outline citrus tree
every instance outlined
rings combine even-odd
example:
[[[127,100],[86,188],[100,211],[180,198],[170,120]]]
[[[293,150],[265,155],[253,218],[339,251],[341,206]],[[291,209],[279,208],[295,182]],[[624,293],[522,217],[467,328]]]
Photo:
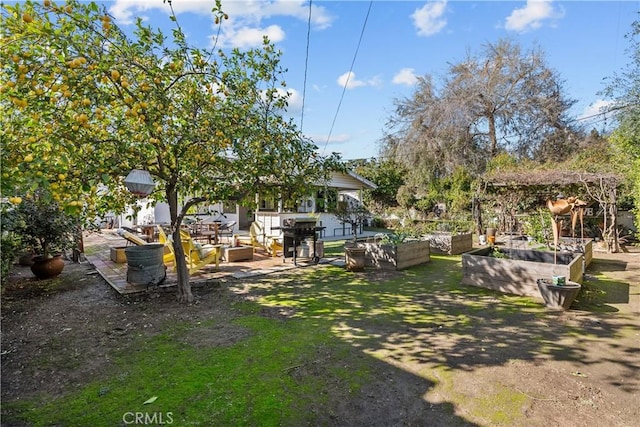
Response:
[[[312,181],[322,178],[337,162],[337,156],[319,157],[315,146],[303,137],[290,120],[285,120],[287,97],[279,53],[265,37],[262,48],[243,51],[236,49],[226,52],[213,46],[203,49],[188,44],[175,14],[171,11],[174,28],[170,38],[138,21],[130,38],[112,20],[105,9],[94,3],[86,4],[71,0],[62,5],[46,0],[40,3],[32,2],[3,5],[0,102],[2,126],[2,196],[27,197],[38,188],[46,188],[60,205],[89,219],[108,211],[120,211],[135,198],[123,187],[123,178],[131,169],[143,169],[150,173],[157,185],[149,199],[168,202],[178,274],[178,299],[185,302],[193,301],[179,230],[185,213],[196,204],[224,200],[250,198],[263,187],[279,187],[291,194],[306,194]],[[218,1],[212,11],[219,26],[227,17]]]

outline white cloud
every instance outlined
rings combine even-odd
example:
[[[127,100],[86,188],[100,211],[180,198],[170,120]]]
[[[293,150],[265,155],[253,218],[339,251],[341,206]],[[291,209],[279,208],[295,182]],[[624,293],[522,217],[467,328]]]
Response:
[[[344,134],[334,134],[330,135],[328,141],[327,139],[328,135],[324,134],[325,135],[315,134],[311,135],[307,135],[316,145],[321,146],[326,145],[324,144],[331,145],[341,145],[348,142],[352,139],[352,135],[343,133]]]
[[[300,92],[295,89],[289,88],[275,88],[279,96],[283,97],[288,95],[287,99],[288,105],[286,109],[288,113],[293,115],[301,113],[302,109],[303,100]],[[261,95],[263,100],[266,99],[266,95],[264,91]]]
[[[560,19],[565,13],[560,9],[553,7],[553,0],[527,0],[526,4],[523,8],[515,9],[510,16],[506,18],[505,27],[508,30],[520,32],[524,32],[537,29],[543,25],[543,21],[551,19]]]
[[[392,83],[405,85],[412,86],[417,82],[417,77],[414,72],[415,70],[412,68],[403,68],[393,76]]]
[[[599,115],[605,112],[609,106],[615,102],[610,100],[609,101],[605,100],[597,100],[584,109],[583,113],[578,117],[578,120],[594,120],[603,117]]]
[[[342,87],[346,87],[348,89],[353,89],[357,87],[368,86],[378,86],[382,84],[381,79],[377,76],[374,77],[367,80],[358,80],[354,72],[349,71],[339,76],[337,80],[337,84]]]
[[[417,29],[420,36],[429,36],[438,33],[446,26],[447,22],[443,17],[446,10],[447,0],[441,0],[439,1],[426,3],[422,8],[418,9],[411,15],[414,25]]]
[[[157,9],[169,14],[171,10],[168,4],[162,0],[116,0],[109,9],[109,13],[113,15],[118,25],[127,25],[132,24],[137,16],[142,16],[143,12]],[[177,14],[190,12],[200,14],[211,14],[212,2],[203,0],[180,0],[172,2],[173,8]]]
[[[291,114],[300,114],[302,111],[303,100],[302,95],[299,91],[291,88],[286,89],[289,95],[287,111]],[[283,90],[282,88],[277,90]]]
[[[218,47],[255,47],[261,45],[264,34],[273,42],[278,42],[285,38],[284,30],[278,25],[268,25],[263,22],[274,17],[291,17],[306,22],[309,18],[309,7],[307,1],[299,0],[235,0],[222,2],[222,10],[229,16],[228,20],[223,21],[221,34],[218,40]],[[109,9],[119,25],[128,25],[133,23],[136,16],[141,16],[145,12],[155,9],[170,13],[169,5],[161,0],[116,0]],[[217,34],[218,26],[213,23],[214,16],[211,12],[214,2],[210,0],[173,0],[172,5],[177,15],[184,13],[192,13],[210,16],[212,20],[213,32]],[[324,7],[312,4],[311,22],[314,29],[326,29],[332,24],[334,17],[329,14]]]
[[[241,48],[249,48],[262,45],[264,35],[268,37],[270,41],[276,43],[282,41],[285,37],[285,33],[279,25],[271,25],[265,28],[254,27],[254,28],[247,27],[231,28],[223,32],[218,41],[219,44],[227,46],[231,46]]]

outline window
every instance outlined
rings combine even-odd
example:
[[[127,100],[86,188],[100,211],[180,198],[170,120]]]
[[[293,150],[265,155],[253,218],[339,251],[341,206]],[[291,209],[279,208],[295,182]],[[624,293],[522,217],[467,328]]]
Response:
[[[236,203],[237,202],[228,200],[221,203],[222,211],[222,213],[226,213],[235,214],[236,212]]]

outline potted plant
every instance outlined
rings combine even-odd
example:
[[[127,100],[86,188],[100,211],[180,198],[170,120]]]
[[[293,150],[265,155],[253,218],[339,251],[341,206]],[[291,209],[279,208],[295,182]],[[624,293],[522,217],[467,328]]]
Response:
[[[495,241],[497,233],[497,222],[498,222],[496,218],[492,218],[489,222],[485,231],[488,243],[493,244],[495,243]]]
[[[365,248],[358,245],[357,238],[357,230],[369,216],[369,212],[357,199],[347,196],[344,201],[338,202],[337,208],[333,213],[336,218],[342,222],[349,225],[352,237],[352,242],[345,244],[345,254],[346,268],[351,271],[360,271],[364,270],[365,262]]]
[[[20,236],[23,243],[32,247],[38,255],[33,257],[32,271],[38,279],[44,279],[54,277],[60,274],[64,268],[64,261],[60,255],[63,250],[75,247],[74,231],[77,225],[73,216],[63,210],[59,205],[44,193],[39,193],[31,197],[26,197],[13,207],[10,213],[12,217],[12,231]]]

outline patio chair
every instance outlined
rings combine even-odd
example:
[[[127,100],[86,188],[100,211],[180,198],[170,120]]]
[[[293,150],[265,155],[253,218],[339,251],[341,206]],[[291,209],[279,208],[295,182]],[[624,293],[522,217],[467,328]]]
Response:
[[[190,276],[208,264],[215,263],[216,268],[218,268],[222,251],[222,245],[202,245],[194,241],[186,230],[180,231],[182,245]],[[159,236],[160,242],[165,241],[175,260],[175,254],[171,240],[160,226],[158,226]],[[174,269],[178,267],[174,262]]]
[[[261,248],[270,253],[272,257],[276,257],[278,251],[283,251],[284,249],[282,244],[279,240],[279,236],[267,236],[265,232],[264,227],[260,221],[253,221],[250,227],[250,231],[249,240],[242,236],[239,236],[240,243],[248,244],[256,248]]]
[[[147,244],[147,242],[135,234],[132,233],[123,229],[117,229],[117,234],[124,238],[126,240],[130,243],[137,245],[143,245]]]
[[[130,232],[123,229],[119,229],[116,233],[129,242],[138,246],[149,244],[148,242],[136,235]],[[165,240],[159,242],[165,244],[165,248],[163,258],[163,262],[166,264],[174,262],[175,258],[173,254],[168,245]]]
[[[233,236],[234,227],[236,223],[236,221],[229,221],[231,222],[224,223],[220,225],[218,229],[218,233],[220,237],[227,237],[227,242],[231,244],[231,239]]]

